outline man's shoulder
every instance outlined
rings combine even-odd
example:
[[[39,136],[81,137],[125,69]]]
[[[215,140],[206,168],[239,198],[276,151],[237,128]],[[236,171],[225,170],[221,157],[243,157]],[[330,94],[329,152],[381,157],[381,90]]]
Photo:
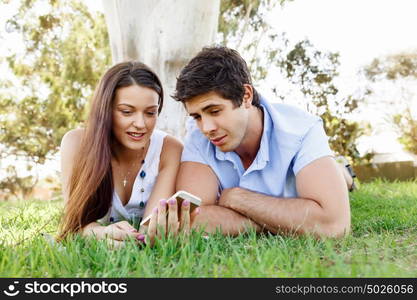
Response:
[[[186,122],[186,130],[185,145],[192,143],[194,147],[198,148],[202,151],[202,148],[206,148],[210,143],[207,138],[203,135],[197,126],[195,120],[191,119],[193,118],[189,118]]]
[[[186,122],[186,131],[187,133],[184,142],[184,149],[183,149],[181,161],[190,161],[199,162],[204,164],[211,165],[215,159],[215,152],[214,147],[209,141],[201,132],[191,117]]]
[[[265,100],[262,103],[269,113],[274,126],[274,130],[282,133],[297,136],[302,137],[317,123],[322,121],[321,118],[310,113],[293,105],[281,103],[271,103]]]

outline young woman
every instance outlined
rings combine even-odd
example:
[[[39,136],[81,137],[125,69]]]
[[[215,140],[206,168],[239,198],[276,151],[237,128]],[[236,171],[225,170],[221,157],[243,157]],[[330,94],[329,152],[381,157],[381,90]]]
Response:
[[[100,81],[93,97],[91,109],[85,129],[70,130],[63,138],[61,146],[61,159],[63,190],[65,202],[65,211],[61,227],[60,240],[72,233],[80,233],[86,236],[93,235],[97,237],[110,239],[117,245],[121,245],[125,239],[132,237],[144,242],[145,237],[144,233],[148,234],[151,244],[156,235],[163,234],[156,229],[161,228],[165,231],[189,230],[190,219],[189,204],[186,200],[180,209],[174,199],[165,200],[175,193],[175,178],[179,167],[182,145],[178,140],[155,128],[163,103],[163,88],[157,75],[144,64],[137,62],[126,62],[115,65],[106,72]],[[138,224],[142,218],[153,213],[148,231],[137,231],[132,224]],[[181,213],[178,221],[178,209]]]

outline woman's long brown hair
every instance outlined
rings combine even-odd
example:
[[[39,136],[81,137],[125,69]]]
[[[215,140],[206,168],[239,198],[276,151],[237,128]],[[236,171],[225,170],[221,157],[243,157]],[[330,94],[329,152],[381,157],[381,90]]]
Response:
[[[161,83],[156,74],[147,66],[138,62],[124,62],[116,65],[109,69],[100,80],[93,97],[90,111],[79,152],[74,160],[72,173],[69,185],[69,197],[65,208],[58,239],[63,240],[70,234],[78,232],[85,226],[105,216],[111,205],[114,189],[113,184],[111,162],[114,139],[112,131],[112,112],[115,93],[118,88],[134,85],[144,86],[155,90],[159,96],[159,106],[158,113],[160,113],[163,103],[163,91]]]

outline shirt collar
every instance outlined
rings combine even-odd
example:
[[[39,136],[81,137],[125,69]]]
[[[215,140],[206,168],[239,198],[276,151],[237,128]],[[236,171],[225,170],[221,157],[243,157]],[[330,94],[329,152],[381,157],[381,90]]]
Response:
[[[270,159],[269,157],[270,153],[270,147],[271,137],[272,121],[268,111],[261,101],[261,108],[263,111],[263,132],[259,149],[254,161],[247,171],[254,170],[259,170],[265,168],[266,164]]]

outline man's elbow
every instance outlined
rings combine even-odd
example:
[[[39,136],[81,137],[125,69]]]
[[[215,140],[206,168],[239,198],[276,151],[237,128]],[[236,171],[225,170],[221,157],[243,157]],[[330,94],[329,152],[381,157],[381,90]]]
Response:
[[[338,202],[332,205],[322,206],[322,209],[319,215],[319,222],[320,226],[318,234],[319,238],[342,238],[346,236],[350,233],[351,227],[351,217],[349,199],[348,197],[344,197],[334,201],[334,202]]]
[[[349,223],[345,222],[335,222],[337,223],[332,226],[331,226],[329,230],[325,233],[325,237],[328,238],[343,238],[349,234],[350,232],[350,221]]]
[[[348,218],[337,219],[326,222],[321,226],[321,230],[316,231],[316,236],[320,238],[335,238],[339,239],[344,237],[348,235],[350,233],[351,225],[350,221],[350,217]]]

